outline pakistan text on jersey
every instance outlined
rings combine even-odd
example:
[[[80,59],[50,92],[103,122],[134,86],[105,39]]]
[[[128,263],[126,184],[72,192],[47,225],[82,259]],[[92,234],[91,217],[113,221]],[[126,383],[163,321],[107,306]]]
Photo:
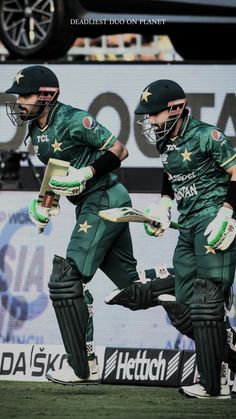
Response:
[[[191,197],[195,195],[198,195],[197,189],[195,184],[193,184],[189,186],[184,186],[180,188],[175,191],[175,197],[177,201],[181,200],[183,198],[187,198]]]

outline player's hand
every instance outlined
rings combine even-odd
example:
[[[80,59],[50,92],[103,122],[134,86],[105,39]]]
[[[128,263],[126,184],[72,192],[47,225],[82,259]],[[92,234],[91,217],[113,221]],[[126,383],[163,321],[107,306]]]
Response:
[[[144,210],[145,214],[146,214],[151,217],[156,219],[156,220],[148,223],[144,223],[144,227],[145,231],[148,235],[158,237],[163,236],[164,232],[169,228],[171,220],[171,211],[172,200],[169,198],[163,197],[160,202],[160,204],[151,204]]]
[[[70,165],[67,176],[55,176],[50,179],[49,184],[52,189],[55,193],[60,195],[69,196],[78,195],[82,193],[86,186],[86,182],[94,176],[93,172],[91,167],[87,166],[80,169],[77,169],[71,166]]]
[[[221,207],[216,216],[206,229],[203,236],[208,236],[207,241],[208,245],[215,249],[220,250],[226,250],[231,244],[235,238],[236,234],[236,220],[232,219],[233,211],[229,208]]]
[[[50,216],[50,209],[42,207],[38,202],[36,197],[30,202],[28,214],[31,220],[38,228],[39,229],[44,229],[48,222],[49,222]]]

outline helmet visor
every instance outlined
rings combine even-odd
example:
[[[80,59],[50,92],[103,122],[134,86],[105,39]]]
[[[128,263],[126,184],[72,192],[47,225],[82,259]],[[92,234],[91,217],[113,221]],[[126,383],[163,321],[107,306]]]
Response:
[[[167,118],[160,126],[158,123],[150,123],[149,119],[150,115],[146,114],[143,118],[136,122],[142,126],[142,133],[149,143],[154,145],[158,143],[167,137],[173,130],[177,122],[181,116],[185,108],[186,104],[186,99],[180,99],[182,100],[173,101],[168,103],[168,108],[169,110]]]
[[[59,88],[55,88],[42,87],[40,90],[40,94],[35,104],[28,103],[24,105],[28,107],[28,111],[25,111],[21,105],[15,102],[6,102],[6,112],[13,125],[18,126],[22,126],[35,119],[39,118],[42,114],[45,109],[53,105],[57,99],[59,92]]]
[[[15,102],[6,102],[6,112],[13,125],[18,126],[22,126],[26,124],[30,121],[38,118],[42,113],[45,107],[45,105],[35,104],[26,104],[29,109],[28,111],[23,111],[22,107],[18,104]]]

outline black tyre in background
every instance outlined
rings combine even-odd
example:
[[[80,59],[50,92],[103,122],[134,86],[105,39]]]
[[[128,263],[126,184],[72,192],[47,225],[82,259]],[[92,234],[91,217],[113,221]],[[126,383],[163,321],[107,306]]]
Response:
[[[69,25],[69,12],[66,0],[0,0],[0,39],[12,57],[30,58],[55,58],[62,57],[72,45],[75,38],[75,33],[70,30]]]

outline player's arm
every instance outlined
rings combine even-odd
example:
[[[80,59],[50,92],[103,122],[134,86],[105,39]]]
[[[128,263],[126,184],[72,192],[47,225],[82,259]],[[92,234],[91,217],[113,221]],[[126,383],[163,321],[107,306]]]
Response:
[[[112,171],[120,167],[122,161],[128,156],[128,152],[126,148],[117,138],[114,143],[108,148],[104,152],[101,156],[90,165],[79,169],[77,169],[71,166],[69,168],[68,175],[63,177],[54,177],[50,179],[49,184],[52,189],[56,193],[60,195],[71,196],[80,194],[86,187],[86,183],[95,176],[99,177],[103,176]]]
[[[226,197],[223,206],[230,209],[234,211],[236,211],[236,165],[235,163],[232,167],[227,170],[227,171],[231,177],[228,188]]]
[[[121,163],[124,159],[128,157],[128,151],[126,147],[117,139],[116,140],[113,145],[106,150],[104,154],[99,157],[90,167],[92,168],[93,172],[94,175],[99,177],[104,175],[120,167]]]
[[[236,221],[232,218],[235,211],[236,213],[236,163],[232,167],[226,170],[231,177],[223,206],[220,208],[216,216],[207,228],[204,234],[207,238],[208,244],[214,248],[220,250],[225,250],[231,245],[235,238],[236,234]]]
[[[163,177],[161,193],[161,201],[157,204],[150,204],[144,211],[146,214],[156,218],[157,220],[156,222],[148,223],[144,223],[144,227],[145,231],[148,235],[157,237],[163,235],[165,231],[169,228],[171,220],[171,212],[172,202],[174,198],[174,194],[171,183],[168,176],[168,173],[164,172]]]

